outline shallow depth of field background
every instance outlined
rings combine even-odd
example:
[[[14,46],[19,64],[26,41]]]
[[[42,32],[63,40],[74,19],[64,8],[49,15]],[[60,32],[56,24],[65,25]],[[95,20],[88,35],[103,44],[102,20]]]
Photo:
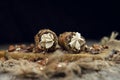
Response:
[[[33,1],[29,0],[1,0],[0,3],[0,44],[10,43],[29,42],[34,42],[34,36],[39,30],[44,28],[48,28],[56,32],[57,36],[58,35],[63,32],[68,31],[77,31],[81,33],[86,39],[98,40],[104,36],[104,35],[108,36],[113,31],[115,31],[120,32],[120,15],[119,8],[120,8],[117,3],[111,2],[106,2],[98,1],[94,2],[90,1],[75,1],[70,0],[66,1],[66,0],[61,1],[55,0],[38,0],[40,1],[32,0]]]

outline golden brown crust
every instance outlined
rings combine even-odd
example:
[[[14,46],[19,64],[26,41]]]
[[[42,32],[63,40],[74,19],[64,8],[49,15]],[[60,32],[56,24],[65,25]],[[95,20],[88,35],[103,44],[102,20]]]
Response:
[[[69,48],[70,48],[68,44],[70,40],[70,37],[74,34],[71,32],[65,32],[61,34],[60,34],[58,39],[59,43],[60,46],[67,50],[69,50]]]

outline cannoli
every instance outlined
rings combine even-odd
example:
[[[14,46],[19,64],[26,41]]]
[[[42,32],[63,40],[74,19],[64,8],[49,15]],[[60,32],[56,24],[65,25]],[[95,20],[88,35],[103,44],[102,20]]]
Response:
[[[35,52],[44,51],[54,51],[55,50],[58,43],[58,39],[56,34],[52,31],[48,29],[43,29],[41,30],[36,34],[35,39],[35,45],[36,47]]]
[[[76,53],[77,51],[77,53],[81,51],[81,47],[86,43],[85,39],[83,38],[79,32],[65,32],[61,34],[60,35],[58,41],[59,41],[59,45],[65,49],[65,50],[75,52]]]

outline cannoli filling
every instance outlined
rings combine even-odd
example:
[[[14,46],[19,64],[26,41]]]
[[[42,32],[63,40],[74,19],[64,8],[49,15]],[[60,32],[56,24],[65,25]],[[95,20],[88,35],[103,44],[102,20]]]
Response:
[[[41,47],[43,47],[47,49],[53,46],[54,42],[54,38],[53,34],[49,33],[45,34],[44,33],[41,37],[41,39],[40,43]]]
[[[86,41],[82,38],[80,33],[76,32],[75,35],[72,36],[70,43],[69,42],[70,47],[74,48],[78,50],[80,50],[80,48],[85,42]]]

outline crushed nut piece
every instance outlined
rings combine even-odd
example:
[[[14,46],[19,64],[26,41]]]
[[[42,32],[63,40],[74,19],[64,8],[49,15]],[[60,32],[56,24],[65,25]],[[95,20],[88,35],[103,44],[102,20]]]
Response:
[[[15,51],[15,46],[11,45],[10,45],[8,49],[9,52],[11,52]]]

